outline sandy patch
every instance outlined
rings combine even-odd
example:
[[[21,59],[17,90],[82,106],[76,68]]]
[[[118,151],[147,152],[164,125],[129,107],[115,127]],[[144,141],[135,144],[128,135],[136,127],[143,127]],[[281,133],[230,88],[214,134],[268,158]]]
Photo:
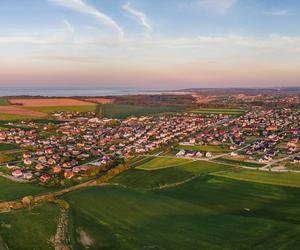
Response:
[[[91,246],[92,246],[93,242],[93,240],[91,238],[85,231],[81,230],[80,231],[80,240],[83,246],[87,249]]]
[[[0,106],[0,113],[9,114],[24,116],[42,117],[44,117],[48,115],[46,114],[41,112],[28,110],[13,106]]]
[[[195,99],[196,103],[201,104],[205,104],[210,102],[216,100],[216,96],[210,96],[196,95],[192,95]]]
[[[14,105],[20,105],[26,107],[38,107],[57,106],[89,106],[94,105],[94,104],[90,102],[82,101],[70,98],[34,98],[30,99],[10,99],[9,102]]]

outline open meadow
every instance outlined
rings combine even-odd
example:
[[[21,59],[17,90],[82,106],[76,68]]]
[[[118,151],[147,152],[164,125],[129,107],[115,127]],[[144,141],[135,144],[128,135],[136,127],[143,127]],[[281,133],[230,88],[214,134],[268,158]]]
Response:
[[[0,177],[0,201],[7,201],[24,198],[22,197],[29,195],[35,195],[45,193],[51,191],[51,189],[42,186],[37,184],[31,183],[19,183],[13,182],[2,177]]]
[[[34,249],[47,250],[53,249],[53,242],[56,231],[58,220],[59,213],[59,209],[55,205],[51,204],[43,204],[35,207],[30,210],[26,209],[10,212],[12,213],[0,213],[0,220],[1,223],[0,228],[0,249],[6,249],[6,248],[1,248],[1,237],[4,244],[9,249]]]
[[[71,233],[72,243],[75,249],[142,249],[147,248],[160,249],[275,249],[274,246],[284,249],[296,249],[300,241],[300,228],[299,224],[300,218],[298,208],[300,204],[299,198],[300,190],[235,180],[213,176],[203,175],[191,181],[172,188],[160,189],[153,191],[146,191],[137,187],[132,182],[132,187],[112,186],[85,189],[68,194],[65,198],[71,206]],[[145,171],[147,175],[157,171]],[[131,176],[126,173],[128,178]]]

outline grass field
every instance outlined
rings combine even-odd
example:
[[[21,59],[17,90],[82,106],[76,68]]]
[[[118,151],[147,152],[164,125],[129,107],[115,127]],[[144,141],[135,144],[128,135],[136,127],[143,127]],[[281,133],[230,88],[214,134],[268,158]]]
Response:
[[[82,235],[89,239],[89,249],[222,249],[297,249],[300,242],[300,217],[299,210],[300,202],[299,198],[300,190],[241,181],[212,176],[201,176],[188,183],[175,188],[153,191],[146,191],[113,186],[86,189],[67,194],[64,198],[71,204],[71,222],[72,242],[75,249],[84,249]],[[157,171],[146,171],[147,175]]]
[[[214,172],[222,171],[230,169],[230,167],[220,164],[203,161],[196,161],[175,167],[156,170],[151,171],[134,169],[127,171],[111,180],[112,183],[118,183],[129,187],[136,188],[147,189],[156,188],[167,185],[171,185],[175,183],[181,182],[196,176],[202,175]]]
[[[137,167],[135,168],[142,170],[154,170],[172,167],[185,164],[191,162],[191,160],[176,158],[170,158],[166,157],[166,158],[161,157],[157,157],[140,165]]]
[[[8,105],[8,100],[5,98],[0,98],[0,106],[3,106]]]
[[[29,120],[34,118],[31,116],[27,116],[12,114],[0,113],[0,120],[7,121],[22,120]]]
[[[0,178],[0,201],[7,201],[22,198],[27,195],[33,195],[43,193],[50,191],[50,189],[37,184],[27,183],[16,183],[1,177]]]
[[[133,115],[135,116],[152,115],[160,113],[175,112],[179,112],[183,110],[183,107],[167,106],[154,107],[148,106],[139,106],[129,105],[109,104],[105,104],[103,105],[102,106],[102,112],[104,116],[104,117],[111,118],[125,118]]]
[[[16,145],[12,144],[6,144],[0,143],[0,151],[5,151],[18,149],[20,148]]]
[[[300,187],[300,173],[286,173],[288,172],[283,173],[264,171],[246,170],[238,169],[234,169],[234,170],[215,173],[213,173],[213,175],[220,176],[224,177],[238,180],[254,182],[268,184],[284,186],[293,187]]]
[[[96,105],[91,105],[87,106],[56,106],[32,107],[26,107],[26,109],[30,109],[30,110],[42,112],[47,113],[63,111],[68,112],[95,112],[96,108]]]
[[[57,221],[58,223],[59,209],[55,205],[49,204],[43,204],[45,205],[34,207],[31,211],[27,210],[22,210],[14,211],[10,213],[0,213],[0,220],[1,223],[0,228],[0,234],[3,240],[7,245],[9,249],[53,249],[53,245],[50,241],[56,233]]]
[[[198,109],[190,111],[190,112],[200,114],[216,114],[233,115],[241,115],[248,111],[247,110],[241,109],[228,109],[210,108],[200,108],[202,109]]]
[[[179,145],[175,147],[177,148],[176,149],[182,150],[180,149],[195,151],[201,151],[215,153],[224,153],[229,152],[231,151],[227,148],[224,148],[220,146],[216,145],[194,145],[196,146],[190,145]]]
[[[238,166],[244,166],[256,168],[262,167],[265,165],[263,164],[252,162],[248,162],[240,160],[231,159],[225,158],[219,158],[215,160],[221,163],[225,163],[232,164]]]

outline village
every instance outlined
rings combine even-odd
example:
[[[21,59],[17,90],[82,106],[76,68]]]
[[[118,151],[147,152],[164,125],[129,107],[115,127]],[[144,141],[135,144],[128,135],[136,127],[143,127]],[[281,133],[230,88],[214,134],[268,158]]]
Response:
[[[283,162],[288,165],[299,164],[299,132],[300,112],[291,109],[273,110],[260,109],[248,112],[240,116],[233,116],[221,114],[215,114],[207,115],[191,113],[178,113],[155,116],[130,117],[125,119],[110,119],[99,117],[94,113],[58,112],[52,114],[56,122],[41,124],[34,122],[10,122],[8,129],[0,131],[0,143],[16,145],[21,148],[21,154],[19,158],[2,164],[1,170],[5,169],[2,174],[11,178],[16,181],[37,181],[44,184],[58,185],[86,180],[92,176],[99,175],[136,155],[171,154],[175,157],[195,159],[207,159],[214,160],[226,158],[235,159],[246,162],[268,165]]]

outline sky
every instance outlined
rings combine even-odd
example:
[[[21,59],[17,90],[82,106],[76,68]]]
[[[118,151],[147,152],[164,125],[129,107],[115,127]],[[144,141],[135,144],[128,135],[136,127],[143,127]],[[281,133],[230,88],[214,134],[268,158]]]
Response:
[[[275,87],[300,86],[300,0],[116,0],[0,0],[0,87],[53,88],[65,87],[146,88],[172,89],[194,87]]]

